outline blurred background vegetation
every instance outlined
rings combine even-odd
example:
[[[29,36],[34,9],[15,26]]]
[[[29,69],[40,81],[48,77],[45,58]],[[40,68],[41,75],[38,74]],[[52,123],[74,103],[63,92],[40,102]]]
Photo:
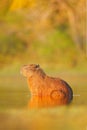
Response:
[[[67,70],[73,70],[77,71],[86,72],[87,61],[86,56],[87,58],[86,51],[86,18],[86,0],[33,0],[0,0],[0,66],[1,70],[6,69],[7,67],[8,73],[11,69],[14,73],[23,64],[34,63],[38,63],[43,65],[49,71],[53,69],[53,67],[55,71],[58,70],[62,71]]]

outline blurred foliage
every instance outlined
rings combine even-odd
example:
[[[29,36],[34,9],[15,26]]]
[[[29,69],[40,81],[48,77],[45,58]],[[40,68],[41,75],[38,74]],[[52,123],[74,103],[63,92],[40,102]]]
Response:
[[[82,59],[81,62],[84,61],[83,58],[83,53],[78,51],[78,49],[83,50],[85,53],[85,47],[86,43],[85,39],[85,27],[86,23],[85,16],[85,0],[79,0],[81,1],[73,0],[51,0],[47,1],[41,0],[5,0],[1,0],[0,3],[1,14],[0,21],[0,65],[2,66],[7,63],[13,62],[16,58],[17,59],[21,61],[31,61],[44,62],[51,63],[51,64],[55,63],[62,64],[66,66],[68,65],[69,66],[74,67],[78,64],[79,60],[79,55]]]
[[[1,55],[8,55],[15,56],[13,55],[18,54],[18,52],[23,52],[26,47],[26,45],[27,44],[23,43],[24,42],[19,39],[14,35],[12,35],[11,37],[10,35],[10,39],[7,35],[4,40],[4,36],[1,36],[0,47],[1,45],[0,51]],[[2,43],[3,43],[3,44],[2,45]]]
[[[86,0],[78,0],[80,1],[74,0],[51,0],[47,1],[41,0],[42,1],[38,0],[29,0],[23,1],[25,0],[18,1],[14,0],[10,7],[10,10],[15,10],[23,8],[28,8],[33,10],[34,13],[35,11],[36,16],[33,18],[37,17],[38,14],[39,18],[39,20],[38,18],[37,21],[38,23],[38,19],[40,22],[46,24],[45,22],[49,22],[48,21],[52,22],[51,26],[56,25],[54,26],[62,25],[60,24],[65,25],[67,22],[70,29],[70,31],[72,38],[74,41],[77,47],[80,47],[78,48],[85,50],[83,51],[87,51],[85,49],[86,35],[85,37],[86,29],[85,31],[86,19],[86,8],[85,3],[86,5]]]

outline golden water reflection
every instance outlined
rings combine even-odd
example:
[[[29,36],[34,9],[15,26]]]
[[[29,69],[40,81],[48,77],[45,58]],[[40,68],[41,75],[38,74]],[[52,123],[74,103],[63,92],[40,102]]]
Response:
[[[28,108],[39,108],[50,107],[54,107],[68,104],[66,100],[61,100],[55,99],[55,100],[50,97],[51,96],[40,97],[36,96],[32,96],[30,100],[28,102]]]

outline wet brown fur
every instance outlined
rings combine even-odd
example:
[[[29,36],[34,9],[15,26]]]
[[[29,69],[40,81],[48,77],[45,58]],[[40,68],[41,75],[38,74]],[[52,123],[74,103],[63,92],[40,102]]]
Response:
[[[50,97],[51,100],[55,100],[61,103],[65,104],[69,103],[72,99],[73,97],[73,93],[71,87],[63,80],[59,78],[55,78],[53,77],[47,76],[43,70],[41,69],[39,65],[33,64],[29,64],[31,65],[26,65],[22,67],[21,71],[24,76],[27,77],[28,84],[31,94],[31,95],[36,96],[41,98],[42,96],[42,98],[45,97]]]

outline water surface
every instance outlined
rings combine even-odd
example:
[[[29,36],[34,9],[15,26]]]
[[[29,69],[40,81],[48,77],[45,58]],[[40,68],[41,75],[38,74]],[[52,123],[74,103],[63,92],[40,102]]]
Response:
[[[28,89],[26,80],[24,78],[20,78],[16,76],[14,77],[15,76],[11,77],[1,77],[0,80],[0,129],[3,130],[37,130],[35,129],[42,130],[78,130],[86,130],[87,126],[87,81],[87,76],[75,77],[76,76],[72,77],[64,77],[62,78],[67,80],[65,81],[68,81],[72,88],[74,93],[73,100],[69,105],[64,106],[60,106],[48,100],[47,100],[46,104],[41,98],[40,103],[36,98],[32,101],[32,108],[30,104],[31,102],[31,101],[29,89]],[[44,106],[42,108],[42,106],[44,102]],[[41,103],[42,101],[42,105]],[[49,105],[50,103],[50,107]]]
[[[31,100],[31,96],[29,91],[27,90],[23,91],[19,90],[18,91],[17,93],[17,87],[16,90],[12,90],[11,92],[11,89],[0,91],[0,109],[8,109],[6,108],[10,109],[15,108],[15,109],[19,109],[23,108],[21,109],[26,109],[28,107],[29,109],[29,103]],[[87,97],[87,87],[82,86],[78,87],[77,85],[75,89],[74,87],[74,92],[73,99],[71,103],[69,105],[75,106],[79,105],[83,105],[86,106],[87,104],[87,99],[86,101]],[[45,98],[45,102],[46,101],[48,105],[47,107],[54,106],[52,107],[56,106],[59,106],[56,102],[52,103],[54,102],[50,101],[50,98],[49,100],[47,96],[46,99],[47,97],[47,102]],[[38,107],[39,107],[41,103],[36,99],[34,99],[33,102],[33,108],[34,106],[34,105]],[[44,104],[44,102],[42,99],[42,103]],[[78,89],[78,90],[76,89],[77,87]]]

